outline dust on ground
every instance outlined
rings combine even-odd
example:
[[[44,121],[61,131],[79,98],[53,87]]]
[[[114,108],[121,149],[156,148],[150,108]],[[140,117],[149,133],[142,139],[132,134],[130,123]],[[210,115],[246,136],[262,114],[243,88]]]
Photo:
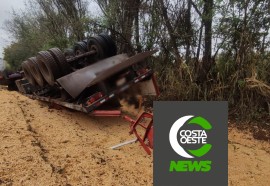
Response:
[[[69,111],[65,109],[59,110],[53,109],[49,109],[47,104],[45,103],[30,99],[16,92],[9,92],[5,90],[0,90],[0,103],[1,107],[0,112],[0,185],[70,185],[126,185],[130,186],[137,185],[153,185],[153,157],[147,155],[138,143],[128,145],[123,147],[119,150],[112,150],[108,148],[113,145],[135,138],[128,135],[129,127],[127,122],[120,118],[92,117],[83,113]],[[270,169],[270,142],[254,140],[251,134],[229,127],[229,185],[244,185],[269,185]]]

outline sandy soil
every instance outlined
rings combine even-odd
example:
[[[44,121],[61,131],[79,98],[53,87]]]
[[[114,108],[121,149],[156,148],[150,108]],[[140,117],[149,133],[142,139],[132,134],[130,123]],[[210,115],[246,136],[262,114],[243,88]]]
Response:
[[[47,104],[37,101],[29,99],[15,92],[9,92],[5,90],[0,90],[0,103],[1,107],[0,112],[0,141],[0,185],[94,185],[152,185],[152,166],[153,158],[145,153],[138,143],[129,145],[124,147],[119,150],[110,150],[109,147],[124,141],[135,138],[128,134],[128,124],[120,118],[102,118],[92,117],[82,113],[65,110],[50,109]],[[270,144],[252,139],[252,135],[230,128],[229,143],[229,185],[268,185],[270,176]]]
[[[270,142],[264,141],[255,140],[252,134],[246,131],[240,131],[234,128],[229,128],[229,142],[228,146],[229,154],[229,185],[234,186],[268,186],[270,181]]]

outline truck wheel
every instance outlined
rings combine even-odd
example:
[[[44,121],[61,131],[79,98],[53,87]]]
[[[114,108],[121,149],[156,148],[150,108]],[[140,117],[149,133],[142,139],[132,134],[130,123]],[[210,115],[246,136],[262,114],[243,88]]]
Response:
[[[37,83],[40,87],[44,87],[45,86],[45,82],[43,77],[38,67],[37,60],[36,62],[36,57],[32,57],[27,60],[30,65],[31,66],[30,71],[33,77]]]
[[[29,82],[31,84],[34,86],[38,85],[37,84],[34,78],[31,73],[31,67],[28,61],[24,61],[21,66],[22,66],[22,69],[26,78]]]
[[[42,52],[38,52],[37,59],[37,63],[40,70],[44,78],[48,83],[49,85],[53,86],[57,78],[61,77],[60,69],[59,68],[57,64],[52,56],[49,52],[45,51],[40,51]]]
[[[93,56],[95,61],[97,61],[105,58],[106,57],[106,53],[107,49],[106,44],[100,37],[90,37],[88,41],[88,50],[90,51],[95,50],[97,53]]]
[[[76,56],[84,53],[88,52],[88,49],[86,44],[84,43],[86,42],[81,41],[83,42],[76,42],[74,45],[74,51]]]
[[[53,57],[57,63],[58,65],[61,69],[62,74],[63,76],[69,74],[71,71],[71,69],[64,55],[60,49],[58,48],[51,48],[53,49],[49,49],[48,51]]]
[[[102,33],[98,35],[103,38],[107,44],[107,45],[109,49],[107,54],[109,58],[110,57],[113,56],[117,54],[117,47],[115,43],[110,36],[104,33]]]

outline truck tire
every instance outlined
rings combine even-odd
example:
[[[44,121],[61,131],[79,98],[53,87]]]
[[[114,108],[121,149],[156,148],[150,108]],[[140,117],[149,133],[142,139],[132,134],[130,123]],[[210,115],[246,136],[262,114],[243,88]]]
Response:
[[[109,57],[113,56],[117,54],[117,47],[115,43],[110,36],[104,33],[102,33],[98,35],[103,38],[107,44],[109,49],[107,55],[107,57]]]
[[[36,57],[32,57],[27,60],[31,67],[30,71],[37,84],[41,87],[44,87],[46,83],[41,73],[37,63]]]
[[[97,37],[90,37],[88,40],[88,50],[90,51],[95,50],[96,52],[97,53],[93,56],[95,61],[97,61],[105,58],[106,56],[107,49],[106,44],[102,39],[103,38]]]
[[[37,84],[31,72],[31,66],[28,61],[24,61],[21,66],[22,66],[22,69],[26,78],[29,82],[31,84],[34,86],[38,85]]]
[[[83,42],[76,42],[74,45],[74,51],[76,56],[84,53],[88,52],[87,44],[84,43],[86,42],[81,41]]]
[[[37,58],[37,63],[41,73],[42,74],[44,79],[48,82],[48,84],[52,86],[55,84],[55,80],[61,76],[60,68],[58,66],[56,62],[50,53],[46,51],[42,51],[38,53]]]
[[[61,75],[63,76],[69,74],[71,71],[71,69],[64,55],[60,49],[58,48],[51,48],[53,49],[49,49],[48,51],[53,57],[57,63],[60,68],[62,73]]]

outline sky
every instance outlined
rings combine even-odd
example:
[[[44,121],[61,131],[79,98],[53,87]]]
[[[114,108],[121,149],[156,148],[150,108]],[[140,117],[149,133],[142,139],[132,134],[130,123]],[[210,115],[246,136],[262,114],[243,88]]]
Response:
[[[13,8],[15,11],[19,11],[20,9],[24,9],[25,6],[24,5],[25,0],[7,0],[9,1],[4,0],[0,0],[0,58],[3,58],[3,48],[10,44],[10,43],[12,40],[11,35],[6,32],[3,28],[5,21],[6,20],[10,19],[12,10]]]

